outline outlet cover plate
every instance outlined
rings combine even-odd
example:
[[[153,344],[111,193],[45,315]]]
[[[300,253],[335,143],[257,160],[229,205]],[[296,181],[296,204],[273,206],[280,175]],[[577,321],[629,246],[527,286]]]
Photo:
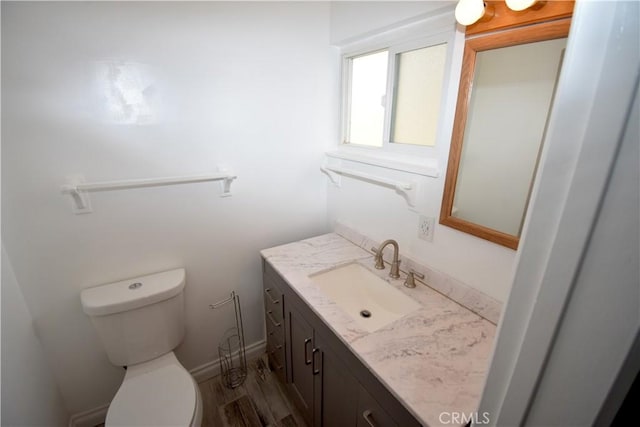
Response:
[[[435,225],[435,217],[428,217],[420,214],[418,225],[418,238],[429,242],[433,242],[433,236]]]

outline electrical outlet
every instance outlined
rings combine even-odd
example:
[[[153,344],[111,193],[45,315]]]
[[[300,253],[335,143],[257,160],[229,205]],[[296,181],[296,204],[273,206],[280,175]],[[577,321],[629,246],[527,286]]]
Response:
[[[433,240],[433,235],[435,224],[435,217],[428,217],[421,215],[419,216],[418,231],[418,237],[423,240],[430,242],[434,241]]]

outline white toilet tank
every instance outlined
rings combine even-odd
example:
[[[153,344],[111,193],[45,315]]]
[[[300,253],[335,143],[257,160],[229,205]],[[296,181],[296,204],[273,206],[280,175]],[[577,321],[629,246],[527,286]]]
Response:
[[[81,292],[81,299],[84,312],[91,317],[92,322],[99,335],[111,362],[118,366],[132,365],[156,358],[173,350],[181,341],[184,335],[184,304],[183,291],[185,284],[185,269],[177,269],[86,289]]]

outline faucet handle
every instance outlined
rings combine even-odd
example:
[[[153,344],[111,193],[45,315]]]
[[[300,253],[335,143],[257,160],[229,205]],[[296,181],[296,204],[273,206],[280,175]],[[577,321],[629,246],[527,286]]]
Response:
[[[409,288],[415,288],[416,286],[415,281],[415,277],[417,277],[420,279],[424,279],[424,274],[420,273],[419,273],[413,269],[410,269],[406,279],[404,283],[405,286]]]

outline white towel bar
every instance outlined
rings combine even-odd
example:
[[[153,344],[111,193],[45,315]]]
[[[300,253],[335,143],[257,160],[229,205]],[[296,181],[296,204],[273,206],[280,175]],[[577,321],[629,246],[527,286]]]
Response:
[[[212,181],[223,181],[223,192],[220,197],[227,197],[231,195],[230,188],[232,181],[238,177],[226,171],[218,172],[220,173],[192,176],[184,176],[146,179],[138,179],[89,183],[81,182],[77,182],[64,185],[61,188],[62,193],[71,195],[74,202],[74,211],[76,214],[92,212],[88,196],[88,192],[108,191],[112,190],[149,187],[192,183]]]

